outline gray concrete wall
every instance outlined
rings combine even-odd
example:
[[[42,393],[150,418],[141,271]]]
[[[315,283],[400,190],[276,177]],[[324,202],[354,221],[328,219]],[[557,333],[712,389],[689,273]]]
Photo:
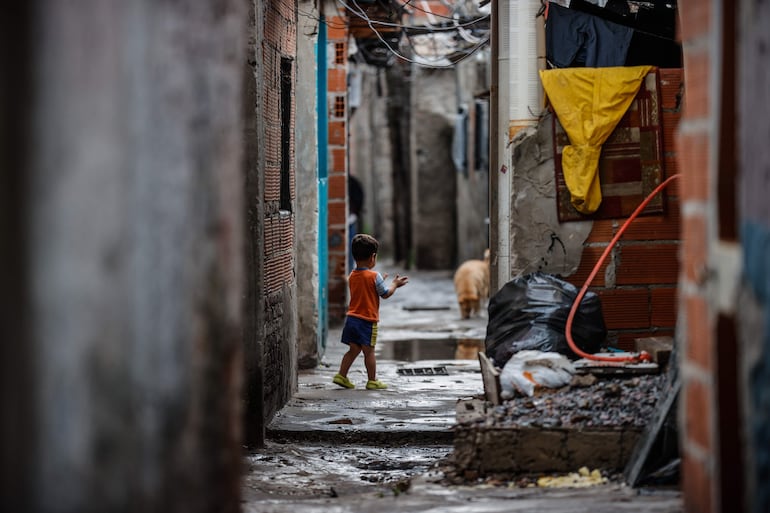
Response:
[[[456,215],[462,215],[456,208],[456,171],[451,156],[451,149],[458,103],[457,87],[454,69],[436,69],[413,66],[411,134],[412,142],[411,178],[412,192],[412,243],[415,266],[420,269],[453,269],[456,262]]]
[[[350,120],[350,172],[362,181],[365,189],[364,230],[375,235],[383,245],[381,255],[388,259],[396,255],[405,263],[411,258],[413,264],[426,268],[453,269],[459,261],[471,258],[481,258],[488,243],[486,218],[488,214],[488,172],[472,169],[467,173],[458,172],[451,159],[452,143],[459,101],[473,109],[475,93],[485,90],[485,73],[472,58],[455,68],[435,70],[413,66],[410,72],[404,72],[405,65],[380,70],[364,64],[351,64],[351,76],[359,72],[361,84],[360,103],[355,105]],[[408,180],[401,176],[399,165],[408,168],[410,175]],[[410,94],[403,93],[398,87],[409,87]],[[399,253],[397,246],[409,254]],[[409,102],[409,108],[398,102]]]
[[[394,231],[393,258],[398,264],[406,266],[411,265],[412,255],[412,180],[413,141],[411,135],[411,105],[411,82],[412,66],[408,63],[397,60],[392,66],[384,70],[387,88],[387,115],[392,152],[391,153],[393,189],[393,229]]]
[[[253,314],[245,316],[243,335],[244,357],[244,442],[251,447],[263,443],[265,434],[263,390],[264,378],[264,338],[261,334],[265,321],[266,312],[261,303],[265,293],[264,256],[263,252],[265,207],[263,201],[247,200],[251,198],[262,198],[264,194],[263,152],[259,149],[264,146],[264,117],[259,106],[264,102],[262,89],[257,85],[263,82],[264,69],[261,43],[263,19],[262,11],[257,9],[254,2],[249,2],[247,39],[245,43],[243,82],[243,107],[244,125],[243,129],[244,149],[243,169],[244,181],[245,238],[244,245],[246,274],[245,279],[245,311]]]
[[[511,243],[511,276],[526,274],[540,270],[547,273],[568,276],[576,271],[583,253],[583,243],[589,235],[594,224],[590,221],[559,223],[557,210],[550,114],[543,114],[536,128],[527,128],[518,133],[513,142],[510,239]]]
[[[389,259],[393,257],[394,244],[393,191],[393,167],[391,137],[387,114],[388,95],[384,72],[365,64],[350,64],[351,75],[359,73],[361,82],[360,102],[350,117],[350,144],[349,149],[350,173],[360,180],[364,189],[364,200],[362,220],[363,231],[376,237],[380,243],[380,258]]]
[[[476,94],[488,92],[489,86],[486,79],[487,60],[490,53],[481,51],[477,54],[483,61],[472,58],[460,62],[456,67],[459,101],[468,111],[468,123],[466,147],[466,170],[455,173],[456,179],[457,265],[466,260],[483,258],[484,250],[489,247],[489,229],[487,221],[489,214],[489,170],[475,167],[475,108]]]
[[[319,344],[318,321],[318,300],[319,294],[318,271],[318,196],[317,147],[316,73],[315,46],[317,42],[318,17],[315,1],[302,0],[298,7],[311,15],[298,18],[297,49],[296,118],[296,181],[297,205],[295,221],[297,249],[296,265],[297,269],[297,320],[298,360],[300,369],[316,367],[323,355],[323,345]]]
[[[17,41],[28,60],[29,75],[18,78],[28,85],[28,110],[17,113],[20,128],[27,122],[30,130],[21,137],[20,166],[6,171],[22,177],[12,248],[24,258],[15,290],[23,302],[13,344],[24,345],[23,361],[2,359],[2,375],[16,376],[15,368],[26,369],[26,388],[14,388],[24,402],[2,402],[3,429],[22,436],[10,441],[3,436],[3,511],[99,512],[108,511],[235,511],[239,510],[241,351],[243,272],[241,85],[246,12],[242,1],[180,3],[81,1],[75,5],[41,0],[30,3],[26,34],[35,37]]]

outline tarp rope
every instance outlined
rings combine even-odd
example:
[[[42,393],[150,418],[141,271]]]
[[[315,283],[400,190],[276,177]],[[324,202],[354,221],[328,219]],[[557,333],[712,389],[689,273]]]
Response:
[[[650,361],[650,355],[644,351],[628,356],[604,356],[587,353],[578,348],[572,337],[572,326],[577,310],[591,283],[609,254],[627,228],[650,202],[653,198],[673,181],[681,177],[681,174],[674,174],[657,186],[626,220],[611,241],[599,259],[582,287],[575,300],[568,316],[565,329],[567,342],[572,351],[580,357],[591,360],[609,362],[633,362]]]

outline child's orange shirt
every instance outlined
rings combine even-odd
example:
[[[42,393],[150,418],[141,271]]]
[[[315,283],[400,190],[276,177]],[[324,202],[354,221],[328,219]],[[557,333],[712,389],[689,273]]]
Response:
[[[372,322],[378,322],[379,318],[379,308],[380,296],[386,294],[388,290],[385,284],[383,277],[377,272],[367,268],[357,268],[350,273],[348,280],[350,295],[350,300],[347,315],[363,319]]]

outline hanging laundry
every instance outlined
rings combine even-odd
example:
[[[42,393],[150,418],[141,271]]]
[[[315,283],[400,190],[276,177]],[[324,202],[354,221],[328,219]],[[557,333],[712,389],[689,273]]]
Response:
[[[608,67],[625,65],[627,55],[634,29],[608,21],[596,16],[567,8],[550,1],[545,29],[546,35],[546,58],[556,68],[579,67]]]
[[[598,171],[598,164],[602,146],[625,113],[636,95],[643,79],[653,69],[652,65],[635,67],[576,68],[541,70],[540,75],[546,95],[570,141],[570,145],[563,148],[562,167],[567,187],[570,192],[571,202],[575,209],[584,214],[591,214],[597,210],[602,200]]]

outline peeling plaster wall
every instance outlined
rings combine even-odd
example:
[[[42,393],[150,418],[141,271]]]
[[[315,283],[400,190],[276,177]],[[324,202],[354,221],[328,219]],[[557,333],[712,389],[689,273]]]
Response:
[[[512,170],[513,174],[510,236],[511,244],[511,277],[538,271],[564,276],[572,275],[580,264],[584,244],[594,224],[590,221],[559,223],[557,211],[550,112],[542,115],[537,128],[528,128],[519,133],[513,142]]]

